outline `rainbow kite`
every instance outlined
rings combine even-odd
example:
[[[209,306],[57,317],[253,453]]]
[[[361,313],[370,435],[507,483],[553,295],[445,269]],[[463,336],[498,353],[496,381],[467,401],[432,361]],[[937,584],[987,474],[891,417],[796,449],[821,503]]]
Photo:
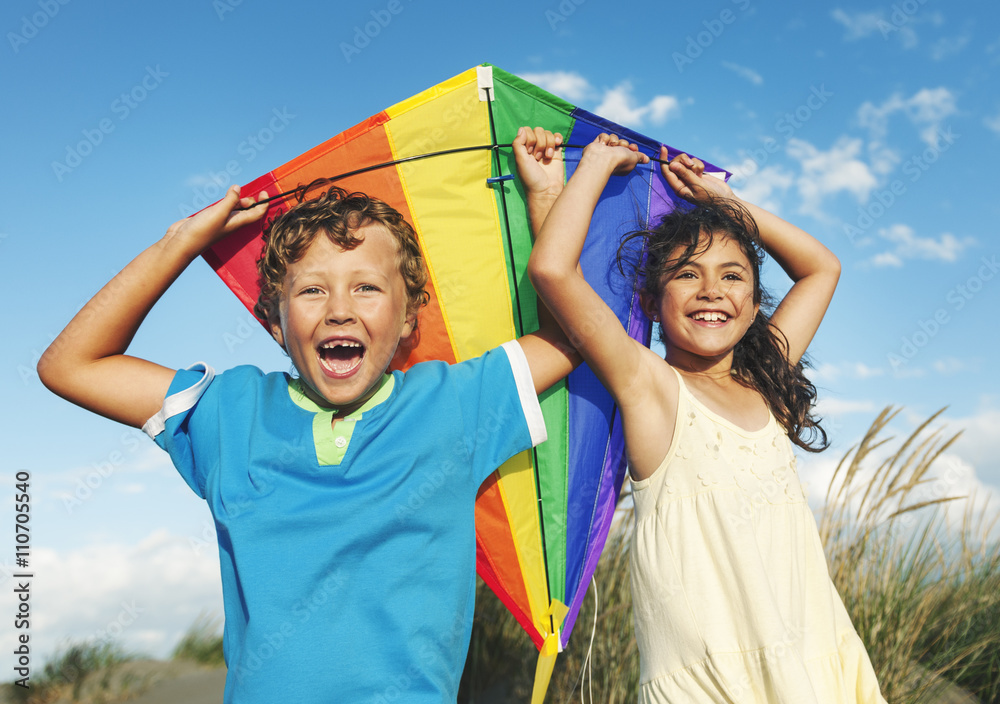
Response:
[[[420,312],[420,343],[411,351],[398,353],[392,366],[402,369],[429,358],[456,362],[471,358],[537,328],[536,298],[525,271],[532,243],[524,198],[509,145],[521,125],[540,126],[563,134],[568,145],[587,145],[601,132],[613,132],[639,144],[642,151],[657,157],[661,144],[578,108],[499,68],[485,65],[464,72],[374,116],[246,185],[244,194],[287,192],[321,178],[334,178],[341,188],[373,194],[400,211],[416,229],[430,273],[430,304]],[[556,655],[567,642],[608,533],[625,471],[621,425],[610,397],[587,366],[582,366],[541,398],[549,441],[508,461],[481,487],[476,505],[477,570],[528,633],[541,652],[533,702],[543,700]],[[597,207],[581,261],[586,278],[614,310],[630,335],[648,345],[651,325],[639,307],[637,291],[612,266],[621,233],[673,209],[676,197],[653,165],[611,180]],[[261,225],[289,207],[279,198],[271,203],[266,218],[233,234],[204,255],[206,259],[251,312],[257,297],[256,259],[261,247]],[[565,149],[567,179],[579,160],[579,150]]]

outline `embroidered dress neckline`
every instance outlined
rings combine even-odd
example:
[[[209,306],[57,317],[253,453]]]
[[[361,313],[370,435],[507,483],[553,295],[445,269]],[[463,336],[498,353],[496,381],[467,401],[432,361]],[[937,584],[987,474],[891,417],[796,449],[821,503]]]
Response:
[[[722,416],[708,407],[695,396],[688,387],[679,371],[671,366],[677,376],[681,389],[698,409],[715,421],[743,437],[754,438],[765,436],[773,430],[776,420],[768,407],[768,420],[762,428],[755,430],[749,430]]]

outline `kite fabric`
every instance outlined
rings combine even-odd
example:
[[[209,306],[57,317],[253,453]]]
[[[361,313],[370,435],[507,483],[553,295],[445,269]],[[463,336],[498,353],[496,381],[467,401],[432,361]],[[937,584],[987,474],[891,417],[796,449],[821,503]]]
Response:
[[[536,297],[525,272],[532,242],[524,194],[509,145],[521,125],[538,126],[563,134],[567,145],[587,145],[601,132],[615,133],[637,144],[644,153],[658,157],[660,143],[576,107],[515,76],[488,64],[462,73],[377,114],[244,186],[242,194],[283,193],[325,177],[346,190],[371,194],[397,209],[416,230],[429,272],[429,304],[420,311],[419,344],[398,351],[392,366],[401,370],[428,358],[456,362],[471,358],[537,328]],[[540,397],[549,441],[506,462],[481,486],[476,505],[477,570],[541,650],[533,701],[542,702],[556,654],[566,645],[609,531],[626,467],[621,424],[610,396],[585,364]],[[613,266],[621,235],[672,210],[678,199],[654,165],[637,167],[629,176],[612,178],[597,206],[580,262],[587,280],[612,308],[631,337],[649,345],[651,323],[640,311],[637,288]],[[273,199],[265,218],[230,235],[203,256],[251,312],[259,289],[255,263],[261,249],[263,224],[289,208],[294,199]],[[579,148],[564,149],[567,180],[579,162]],[[317,188],[307,196],[317,197],[326,188]]]

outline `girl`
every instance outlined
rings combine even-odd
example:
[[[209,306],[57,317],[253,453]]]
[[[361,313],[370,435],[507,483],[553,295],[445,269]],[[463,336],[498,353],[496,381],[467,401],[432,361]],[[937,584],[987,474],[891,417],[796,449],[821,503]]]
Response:
[[[628,336],[612,312],[579,274],[577,264],[595,205],[611,174],[624,174],[649,159],[630,143],[602,134],[584,150],[579,167],[545,220],[531,255],[529,273],[538,293],[621,408],[636,515],[631,570],[636,636],[640,653],[640,702],[769,702],[808,703],[883,702],[868,656],[829,577],[816,525],[797,478],[789,439],[810,452],[824,449],[827,438],[809,411],[816,390],[802,374],[800,361],[826,310],[839,277],[839,260],[804,231],[761,209],[738,200],[724,181],[706,174],[702,162],[682,154],[662,169],[670,187],[695,207],[675,211],[653,230],[641,233],[648,251],[642,273],[641,301],[647,316],[661,324],[665,360]],[[761,246],[771,254],[795,283],[770,317],[760,306],[766,302],[760,283]]]

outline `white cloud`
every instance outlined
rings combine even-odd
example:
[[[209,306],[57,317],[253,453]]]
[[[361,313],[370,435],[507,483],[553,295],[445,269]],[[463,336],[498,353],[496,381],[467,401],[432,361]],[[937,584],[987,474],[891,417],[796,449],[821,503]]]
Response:
[[[962,435],[951,448],[969,462],[976,466],[984,480],[993,485],[1000,486],[1000,433],[996,432],[1000,425],[1000,408],[997,404],[998,399],[983,398],[981,408],[972,415],[947,419],[949,429],[963,431]]]
[[[1000,113],[995,115],[984,119],[984,123],[986,127],[995,132],[1000,134]]]
[[[598,103],[593,112],[628,127],[638,127],[648,121],[656,125],[662,124],[680,112],[680,102],[676,97],[668,95],[657,95],[643,105],[634,97],[631,83],[627,81],[623,82],[612,88],[597,89],[585,78],[576,72],[558,71],[520,74],[522,78],[550,92],[571,102],[578,103],[589,101]]]
[[[871,401],[855,400],[848,400],[825,397],[821,397],[817,403],[817,411],[821,417],[851,414],[862,414],[873,415],[878,413],[880,409],[877,404]]]
[[[680,110],[679,102],[675,97],[671,96],[660,95],[653,98],[649,104],[650,118],[653,124],[657,125],[662,124]]]
[[[773,213],[780,214],[782,209],[778,196],[787,192],[795,183],[795,176],[789,171],[776,166],[766,166],[761,169],[753,158],[748,157],[738,164],[724,167],[733,174],[730,183],[736,195]]]
[[[605,90],[600,103],[594,110],[595,113],[628,127],[640,127],[648,117],[653,124],[661,124],[680,111],[680,105],[675,97],[662,95],[654,97],[649,103],[639,104],[633,95],[632,85],[626,81],[613,88]]]
[[[880,26],[884,23],[883,14],[879,12],[858,12],[850,14],[837,7],[831,13],[831,17],[846,28],[847,32],[844,38],[848,41],[856,41],[880,32]]]
[[[890,267],[899,268],[903,266],[903,261],[899,256],[891,252],[883,252],[873,256],[870,261],[870,263],[877,267]]]
[[[933,60],[939,61],[951,55],[960,53],[970,42],[971,37],[967,35],[952,37],[943,37],[935,42],[931,48],[931,56]]]
[[[862,362],[844,362],[835,364],[827,362],[820,365],[811,371],[809,375],[814,381],[832,382],[844,378],[864,380],[885,375],[886,369],[878,367],[872,367]],[[872,410],[872,404],[864,401],[863,410]]]
[[[594,92],[588,80],[578,73],[562,71],[553,71],[551,72],[527,73],[519,75],[521,78],[571,102],[579,102],[590,97]]]
[[[871,258],[870,263],[876,266],[887,266],[900,267],[906,259],[920,259],[945,262],[954,262],[966,248],[975,243],[974,238],[968,237],[960,239],[951,233],[944,233],[937,237],[918,237],[912,227],[901,224],[894,224],[886,228],[879,228],[878,233],[881,238],[895,245],[893,249],[882,252]]]
[[[970,365],[962,360],[954,357],[945,357],[934,362],[932,366],[935,371],[943,375],[954,375],[970,369]],[[974,367],[977,365],[971,365]]]
[[[68,643],[109,637],[124,646],[126,650],[158,657],[166,657],[182,636],[201,613],[222,613],[222,604],[218,554],[212,522],[206,520],[202,536],[180,536],[157,530],[131,546],[122,542],[106,542],[68,551],[32,546],[31,567],[36,577],[32,582],[31,639],[37,667]],[[14,613],[13,591],[3,575],[0,579],[0,607],[6,613]],[[9,672],[13,661],[10,651],[0,658],[0,665]]]
[[[821,151],[808,142],[797,138],[790,139],[786,148],[786,154],[800,163],[802,170],[798,183],[799,192],[802,199],[801,211],[820,216],[819,207],[824,197],[844,192],[850,193],[860,202],[865,202],[878,181],[869,166],[858,158],[862,148],[862,140],[841,136],[828,151]]]
[[[850,13],[838,8],[831,12],[832,18],[846,28],[845,40],[851,42],[877,35],[886,41],[891,37],[900,42],[905,49],[911,49],[917,46],[919,42],[917,35],[913,26],[916,22],[913,16],[892,14],[887,18],[883,12],[858,12]]]
[[[763,78],[759,73],[747,67],[730,62],[722,62],[722,66],[732,71],[741,77],[745,79],[754,85],[759,85],[763,84]]]
[[[867,101],[858,109],[858,118],[861,125],[869,130],[870,138],[875,147],[881,146],[888,134],[890,118],[898,113],[904,114],[918,130],[922,141],[933,147],[937,147],[942,123],[949,117],[957,113],[957,97],[946,87],[924,88],[906,99],[899,93],[894,94],[879,105]]]

